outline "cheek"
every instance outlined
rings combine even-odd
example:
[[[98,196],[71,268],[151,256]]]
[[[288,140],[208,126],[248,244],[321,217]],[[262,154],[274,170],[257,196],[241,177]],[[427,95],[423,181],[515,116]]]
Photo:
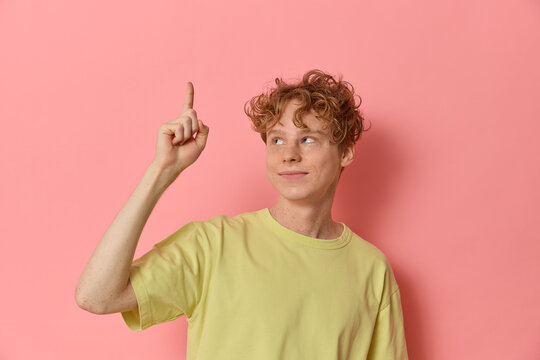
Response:
[[[272,172],[272,173],[276,171],[276,164],[275,157],[270,154],[267,154],[266,159],[266,168],[268,172]]]
[[[276,164],[276,159],[280,158],[279,157],[276,151],[268,150],[267,148],[266,155],[266,162],[268,165],[272,164]]]
[[[325,152],[325,154],[319,158],[320,170],[323,173],[328,174],[332,174],[336,172],[341,166],[340,160],[338,154],[333,152],[329,150],[329,151]]]

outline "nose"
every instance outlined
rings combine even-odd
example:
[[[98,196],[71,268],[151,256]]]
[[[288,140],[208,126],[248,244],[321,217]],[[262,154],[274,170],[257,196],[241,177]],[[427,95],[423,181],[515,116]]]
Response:
[[[301,155],[300,153],[298,144],[296,142],[292,142],[288,144],[287,144],[284,149],[282,158],[284,163],[291,162],[297,162],[301,161]]]

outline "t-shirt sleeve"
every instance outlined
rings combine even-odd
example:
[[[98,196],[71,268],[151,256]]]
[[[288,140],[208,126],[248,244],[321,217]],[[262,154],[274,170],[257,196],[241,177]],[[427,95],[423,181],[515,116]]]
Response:
[[[379,310],[376,319],[367,360],[408,360],[408,356],[405,337],[400,292],[392,270],[386,259],[386,268],[383,290]]]
[[[188,319],[194,314],[201,299],[207,290],[212,266],[210,243],[199,222],[190,222],[163,240],[155,244],[150,251],[133,261],[130,272],[130,281],[135,293],[138,304],[138,309],[121,313],[124,321],[129,328],[134,331],[140,331],[159,323],[173,320],[185,314]]]
[[[407,360],[408,358],[404,330],[400,294],[398,289],[391,295],[389,304],[379,311],[373,333],[369,352],[367,360]]]

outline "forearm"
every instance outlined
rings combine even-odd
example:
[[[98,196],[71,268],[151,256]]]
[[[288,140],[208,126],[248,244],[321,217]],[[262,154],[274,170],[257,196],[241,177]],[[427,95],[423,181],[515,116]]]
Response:
[[[107,303],[117,297],[126,287],[128,282],[131,264],[133,260],[136,247],[143,229],[154,207],[161,196],[173,179],[162,171],[156,164],[152,163],[147,169],[143,177],[123,207],[113,221],[96,247],[79,280],[76,290],[76,298],[79,305],[93,312],[98,312],[105,308]]]

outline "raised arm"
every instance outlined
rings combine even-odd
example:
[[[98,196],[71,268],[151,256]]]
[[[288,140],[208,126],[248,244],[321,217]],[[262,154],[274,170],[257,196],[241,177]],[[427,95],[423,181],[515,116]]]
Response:
[[[192,82],[188,82],[181,116],[160,126],[156,149],[156,156],[146,171],[142,179],[107,230],[95,249],[81,275],[75,291],[75,298],[79,307],[93,313],[104,314],[137,309],[137,299],[129,281],[130,270],[138,240],[152,210],[163,193],[185,169],[197,160],[206,144],[209,128],[198,118],[193,106],[194,91]]]

